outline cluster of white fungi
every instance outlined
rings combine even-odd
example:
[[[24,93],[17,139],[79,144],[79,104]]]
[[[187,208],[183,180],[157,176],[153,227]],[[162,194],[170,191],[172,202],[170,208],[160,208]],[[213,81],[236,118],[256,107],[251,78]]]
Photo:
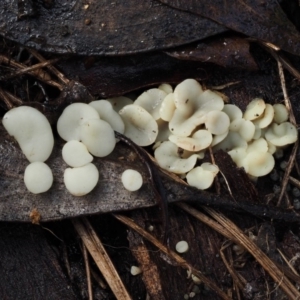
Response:
[[[271,172],[275,163],[273,154],[297,140],[297,129],[288,120],[288,112],[285,106],[281,104],[270,105],[258,98],[251,101],[244,113],[235,105],[225,104],[221,94],[208,89],[204,90],[196,80],[186,79],[173,89],[170,85],[164,84],[143,93],[134,101],[125,97],[94,101],[88,104],[82,103],[71,104],[64,110],[57,123],[57,130],[62,139],[67,141],[62,150],[62,157],[70,168],[66,168],[64,175],[64,182],[67,189],[72,195],[82,196],[92,191],[99,181],[99,172],[92,162],[94,157],[105,157],[113,151],[116,144],[115,131],[125,135],[139,146],[153,145],[155,159],[160,167],[186,178],[188,184],[201,189],[209,188],[219,170],[217,166],[207,162],[199,165],[198,160],[203,158],[206,150],[211,147],[213,151],[221,149],[227,151],[239,168],[243,167],[248,174],[253,177],[263,176]],[[52,129],[46,117],[36,109],[25,105],[8,111],[4,116],[2,122],[8,133],[16,139],[29,162],[24,174],[25,185],[29,191],[35,194],[46,192],[52,186],[53,178],[51,170],[45,163],[52,151],[54,144]],[[137,191],[143,184],[142,176],[136,170],[127,170],[119,176],[125,188],[130,191]]]

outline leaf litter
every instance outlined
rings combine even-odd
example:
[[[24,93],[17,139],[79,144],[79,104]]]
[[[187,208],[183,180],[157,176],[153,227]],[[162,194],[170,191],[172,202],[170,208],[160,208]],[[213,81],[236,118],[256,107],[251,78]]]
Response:
[[[199,216],[199,210],[204,210],[219,222],[206,221],[214,230],[210,230],[181,212],[174,205],[170,206],[170,226],[167,244],[170,248],[185,234],[184,239],[188,240],[191,250],[185,255],[192,268],[196,266],[201,270],[220,287],[227,292],[226,296],[216,289],[220,297],[227,298],[253,297],[263,290],[274,299],[283,299],[285,295],[292,299],[299,297],[298,292],[292,282],[299,282],[293,271],[300,272],[297,254],[299,250],[296,227],[293,222],[298,219],[298,213],[291,209],[293,198],[291,192],[285,192],[285,197],[279,208],[275,207],[277,198],[276,194],[268,206],[264,204],[274,184],[269,178],[264,178],[254,185],[244,178],[241,171],[224,164],[223,172],[232,190],[233,198],[221,183],[221,197],[212,192],[196,192],[171,176],[161,172],[163,182],[170,194],[169,198],[170,202],[181,200],[192,200],[194,208],[190,208],[184,203],[178,205],[185,210],[198,209],[193,213]],[[1,184],[4,183],[2,198],[9,209],[1,210],[0,215],[3,220],[30,222],[29,214],[36,209],[42,220],[58,219],[110,211],[123,211],[155,205],[151,188],[145,190],[134,200],[131,195],[124,196],[124,191],[118,190],[117,177],[124,164],[137,166],[138,159],[128,146],[119,145],[114,156],[96,163],[104,170],[107,170],[109,175],[103,177],[103,190],[99,190],[90,200],[83,203],[75,203],[73,205],[58,203],[59,200],[75,201],[65,196],[60,178],[56,183],[55,192],[44,199],[35,199],[30,194],[32,203],[28,204],[29,197],[22,188],[22,169],[25,165],[25,161],[17,146],[10,137],[6,136],[2,129],[1,149],[3,149],[1,163]],[[259,93],[263,95],[268,102],[278,102],[284,99],[279,83],[281,79],[276,72],[276,66],[266,53],[262,53],[260,59],[256,60],[261,71],[232,71],[207,63],[200,65],[204,70],[202,80],[207,86],[224,84],[224,77],[228,83],[234,81],[234,77],[239,77],[241,84],[227,86],[223,92],[235,103],[244,109],[251,98]],[[156,265],[160,275],[151,281],[157,280],[161,285],[166,298],[180,299],[185,294],[210,298],[215,293],[202,283],[197,291],[189,278],[178,270],[180,283],[170,289],[168,278],[172,278],[172,272],[177,269],[164,261],[154,248],[147,244],[143,251],[148,251],[151,257],[151,264]],[[224,251],[221,244],[225,241],[222,235],[247,249],[274,279],[275,283],[259,269],[253,260],[246,256],[240,257],[228,248]],[[226,275],[226,266],[218,260],[219,251],[223,251],[230,261],[235,264],[230,266],[231,270],[240,280],[237,290],[233,289],[234,283],[221,275],[219,279],[214,273],[218,270]],[[157,217],[156,208],[134,210],[130,215],[146,229],[149,222],[153,223]],[[286,73],[286,84],[295,118],[299,122],[299,108],[296,102],[296,97],[299,92],[298,86],[293,83],[293,77]],[[58,144],[51,160],[59,178],[62,167],[62,161],[58,159],[61,145]],[[243,233],[248,228],[252,228],[254,234],[261,237],[259,245],[270,257],[269,259],[256,244]],[[275,251],[271,254],[267,245],[272,242],[278,249],[278,254],[291,264],[277,265]],[[295,170],[289,168],[284,183],[293,176],[298,176]],[[159,239],[163,235],[159,224],[154,226],[154,233]],[[294,163],[298,164],[299,157],[296,150],[291,159],[290,167]],[[47,201],[53,205],[51,215],[45,207]],[[276,218],[291,218],[289,223],[276,221]],[[273,222],[263,220],[271,211],[276,215],[269,215]],[[117,202],[112,204],[107,203],[111,198],[116,195]],[[170,276],[162,275],[161,264],[162,264]],[[200,204],[212,206],[218,211],[201,207]],[[224,154],[220,154],[220,165],[226,161]],[[179,221],[184,216],[186,231]],[[143,165],[140,165],[141,171],[147,177],[147,173]],[[8,83],[6,93],[13,94]],[[210,217],[202,213],[202,222]],[[262,231],[266,224],[270,227],[269,231]],[[245,211],[252,212],[255,218],[246,214]],[[54,105],[53,115],[60,106]],[[108,189],[109,183],[113,182],[112,189]],[[156,82],[149,80],[145,86]],[[234,173],[239,181],[234,183]],[[275,234],[275,240],[271,236],[272,229]],[[201,266],[198,260],[206,260]],[[243,185],[250,189],[240,190]],[[20,204],[19,192],[23,196]],[[243,265],[242,269],[237,267],[238,263]],[[210,272],[208,262],[213,266]],[[181,79],[173,79],[174,84]],[[284,159],[290,158],[288,152]],[[203,203],[203,198],[210,200]],[[216,229],[221,235],[215,234]],[[74,209],[78,204],[79,210]],[[8,202],[12,198],[12,205]],[[65,100],[61,97],[60,103]],[[229,220],[234,220],[235,225]],[[199,258],[199,252],[203,257]],[[140,87],[136,86],[132,90]]]

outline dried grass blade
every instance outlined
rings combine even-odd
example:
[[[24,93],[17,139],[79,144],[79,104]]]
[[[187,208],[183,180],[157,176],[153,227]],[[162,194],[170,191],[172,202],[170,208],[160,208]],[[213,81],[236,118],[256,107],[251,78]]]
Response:
[[[93,258],[99,269],[105,278],[115,296],[119,300],[130,300],[131,298],[121,280],[118,273],[115,268],[108,255],[105,249],[96,233],[87,219],[83,218],[84,219],[76,219],[72,220],[73,225],[81,238],[84,244]]]
[[[176,253],[168,248],[168,247],[164,245],[157,239],[139,226],[132,220],[128,217],[117,214],[113,214],[116,219],[117,219],[129,227],[137,232],[143,237],[149,241],[154,245],[161,251],[163,252],[176,262],[182,267],[190,271],[201,280],[206,285],[215,292],[223,299],[229,300],[230,298],[214,283],[209,279],[203,275],[200,271],[196,269],[180,256]]]

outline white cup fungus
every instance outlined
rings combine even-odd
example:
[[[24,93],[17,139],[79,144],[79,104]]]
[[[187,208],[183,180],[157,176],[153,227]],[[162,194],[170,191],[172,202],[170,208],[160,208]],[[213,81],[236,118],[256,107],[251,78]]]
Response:
[[[119,112],[125,124],[125,130],[124,135],[131,139],[135,143],[140,146],[146,146],[151,145],[155,141],[158,134],[158,127],[157,123],[153,117],[145,109],[138,105],[133,104],[129,105],[123,107]]]
[[[224,105],[223,99],[217,94],[209,90],[203,92],[202,88],[199,83],[195,80],[191,79],[187,79],[176,86],[174,93],[174,101],[176,108],[172,117],[169,124],[169,128],[173,134],[179,136],[188,137],[193,131],[196,127],[205,122],[205,115],[209,112],[213,110],[217,110],[221,111],[223,109]]]
[[[186,178],[189,185],[197,188],[202,190],[207,189],[211,186],[213,182],[215,177],[219,170],[217,166],[211,164],[209,165],[205,164],[200,165],[202,166],[196,167],[189,172],[187,173]]]
[[[100,120],[98,112],[92,107],[87,104],[83,103],[73,103],[65,108],[62,114],[59,118],[57,124],[57,130],[61,138],[65,140],[65,141],[76,140],[80,141],[82,137],[82,126],[86,121],[93,120]]]
[[[275,123],[280,124],[284,122],[288,121],[289,114],[287,109],[285,105],[281,104],[275,104],[273,105],[274,113],[274,121]]]
[[[95,165],[91,163],[81,167],[75,168],[67,168],[64,173],[64,182],[67,189],[72,195],[77,196],[83,196],[89,193],[94,189],[98,182],[99,178],[99,173]]]
[[[48,165],[42,162],[33,162],[27,166],[25,170],[24,177],[24,182],[26,187],[31,193],[36,194],[43,193],[49,190],[52,185],[53,181],[53,177],[52,172]]]
[[[196,153],[187,158],[181,158],[179,155],[178,151],[178,147],[173,143],[169,141],[167,141],[162,143],[155,149],[154,156],[156,160],[160,167],[176,174],[183,174],[191,170],[195,165],[198,157]]]
[[[243,118],[246,120],[254,120],[260,117],[263,113],[265,109],[266,105],[263,99],[257,98],[256,98],[252,100],[248,105],[245,112],[244,113]]]
[[[155,120],[158,120],[160,117],[160,110],[161,104],[166,96],[167,96],[167,93],[162,90],[157,88],[153,88],[148,90],[140,95],[134,102],[135,105],[138,105],[142,107],[152,115]]]
[[[28,160],[31,162],[39,161],[42,162],[46,161],[49,157],[52,151],[54,144],[54,139],[51,127],[49,122],[45,116],[40,112],[36,109],[28,106],[20,106],[12,109],[5,114],[2,120],[3,125],[9,134],[15,138],[20,146],[22,151]]]
[[[189,250],[189,246],[187,242],[185,241],[179,241],[175,246],[176,251],[179,253],[185,253]]]
[[[69,166],[74,167],[81,167],[87,164],[92,162],[93,158],[93,157],[88,151],[87,147],[82,143],[78,141],[74,140],[67,142],[64,146],[62,150],[62,156],[64,160]]]
[[[105,100],[96,100],[98,101],[93,101],[88,104],[91,106],[98,112],[100,119],[105,121],[110,124],[110,125],[113,129],[114,130],[122,134],[124,133],[125,127],[124,123],[122,119],[118,113],[114,110],[112,105],[109,101]]]
[[[142,176],[138,171],[130,169],[126,169],[122,174],[121,179],[122,183],[126,190],[131,191],[131,192],[139,190],[142,186],[143,184],[143,180]]]
[[[106,122],[102,120],[97,120],[91,119],[82,124],[81,133],[81,140],[91,154],[97,157],[104,157],[110,154],[114,150],[116,142],[115,135],[113,130],[111,126]]]
[[[141,274],[142,273],[142,269],[136,266],[132,266],[130,270],[131,275],[135,276]]]

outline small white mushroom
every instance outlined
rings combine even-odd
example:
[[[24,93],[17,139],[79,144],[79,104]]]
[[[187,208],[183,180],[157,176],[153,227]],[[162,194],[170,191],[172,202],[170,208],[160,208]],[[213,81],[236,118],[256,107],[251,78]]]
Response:
[[[122,183],[126,190],[131,191],[131,192],[139,190],[142,186],[143,184],[143,180],[142,176],[138,171],[130,169],[126,169],[122,174],[121,179]]]
[[[54,139],[51,127],[49,122],[45,116],[40,112],[36,109],[28,106],[20,106],[20,107],[12,109],[5,114],[2,121],[4,127],[10,135],[14,137],[17,141],[20,146],[22,151],[26,157],[30,162],[40,161],[41,162],[46,161],[49,157],[52,151],[54,144]]]
[[[270,125],[273,120],[274,116],[274,109],[272,105],[268,104],[267,103],[263,114],[258,118],[253,121],[253,124],[257,127],[261,128],[265,128],[269,125]]]
[[[226,132],[220,135],[215,135],[213,136],[213,140],[211,144],[211,148],[212,147],[218,144],[224,140],[227,136],[229,132],[230,131],[226,131]]]
[[[52,172],[48,165],[42,162],[33,162],[27,166],[25,170],[24,177],[24,182],[27,189],[32,193],[36,194],[43,193],[49,190],[52,185],[53,181],[53,177]]]
[[[170,137],[171,133],[169,129],[168,122],[163,121],[162,119],[158,119],[157,121],[158,127],[158,134],[156,138],[155,142],[160,141],[165,141],[169,140],[169,135]]]
[[[141,94],[134,102],[135,105],[138,105],[142,107],[152,115],[155,120],[158,120],[160,117],[160,111],[161,105],[164,99],[167,95],[163,90],[154,88],[149,90],[148,90]]]
[[[243,116],[243,114],[240,108],[235,105],[231,104],[225,104],[222,111],[226,113],[228,116],[231,122],[237,119],[241,119]]]
[[[207,130],[198,130],[191,136],[193,137],[182,137],[174,135],[169,135],[169,140],[181,148],[189,151],[196,152],[200,151],[209,147],[209,146],[212,142],[212,134]]]
[[[172,118],[175,110],[176,108],[174,100],[174,95],[175,94],[171,93],[167,95],[162,102],[161,105],[159,112],[161,119],[162,119],[169,122]]]
[[[131,275],[135,276],[141,274],[142,272],[141,268],[140,268],[136,266],[132,266],[130,271]]]
[[[247,148],[247,141],[241,137],[241,135],[237,132],[229,131],[229,132],[226,138],[222,141],[213,147],[213,150],[216,151],[220,149],[224,150],[225,151],[229,151],[236,148]]]
[[[193,169],[189,172],[187,173],[186,178],[189,185],[197,188],[203,190],[209,188],[212,184],[214,180],[214,178],[216,174],[216,170],[208,170],[205,165],[203,169],[202,165]]]
[[[173,92],[173,89],[171,85],[169,84],[164,83],[160,85],[159,85],[158,89],[162,90],[167,94],[169,94]]]
[[[185,137],[189,136],[196,127],[205,122],[205,116],[209,111],[216,110],[222,110],[224,106],[223,99],[217,94],[209,90],[203,91],[201,87],[198,82],[192,79],[187,79],[176,86],[174,93],[174,101],[176,108],[173,115],[172,119],[170,120],[169,127],[171,131],[174,135]]]
[[[231,122],[229,129],[230,131],[239,133],[242,138],[246,141],[248,142],[253,139],[255,132],[255,125],[251,121],[243,119],[237,119]]]
[[[130,99],[130,98],[122,96],[118,97],[116,97],[107,99],[112,105],[113,109],[118,113],[124,106],[128,105],[133,104],[133,100]]]
[[[151,115],[143,108],[138,105],[132,104],[134,105],[127,105],[119,112],[125,124],[125,130],[124,135],[131,139],[135,143],[140,146],[147,146],[153,144],[158,134],[158,127],[157,123]]]
[[[274,121],[275,123],[280,124],[284,122],[288,121],[288,117],[289,117],[288,111],[285,105],[281,104],[275,104],[273,105],[274,113]]]
[[[57,125],[57,130],[62,139],[66,140],[64,141],[76,140],[80,141],[82,137],[82,126],[86,121],[93,120],[100,120],[98,112],[92,107],[87,104],[83,103],[74,103],[68,106],[67,106],[58,120]]]
[[[124,123],[122,119],[118,113],[113,109],[112,105],[109,101],[105,100],[96,100],[98,101],[93,101],[88,104],[91,106],[98,112],[100,119],[105,121],[110,124],[113,129],[114,130],[122,134],[124,133],[125,127]]]
[[[82,143],[78,141],[74,140],[71,141],[67,142],[64,146],[62,150],[62,156],[64,160],[69,166],[74,167],[81,167],[93,161],[93,156],[89,154],[87,147]]]
[[[195,165],[197,161],[197,154],[194,154],[189,157],[185,159],[180,157],[178,151],[178,147],[170,141],[165,141],[167,142],[163,142],[158,148],[157,147],[154,153],[155,158],[160,167],[161,167],[167,170],[176,174],[183,174],[191,170]]]
[[[247,151],[248,153],[256,151],[263,152],[268,152],[268,145],[267,141],[263,138],[258,138],[260,139],[255,140],[248,144]]]
[[[179,253],[185,253],[189,250],[189,246],[187,242],[185,241],[179,241],[175,246],[176,251]]]
[[[249,103],[243,116],[245,120],[254,120],[260,117],[263,113],[265,109],[266,105],[263,99],[257,98],[255,98]]]
[[[108,155],[113,151],[115,147],[116,141],[113,129],[108,123],[104,121],[99,119],[100,120],[89,120],[82,124],[81,133],[81,140],[86,146],[89,152],[93,155],[97,157],[104,157]]]
[[[81,196],[85,195],[89,193],[94,189],[98,182],[99,178],[99,173],[95,165],[91,163],[88,164],[82,167],[74,168],[67,168],[64,173],[64,182],[67,189],[72,195],[77,196]]]
[[[275,163],[274,157],[269,152],[253,151],[249,153],[248,153],[244,160],[243,161],[243,166],[248,174],[252,176],[258,177],[263,176],[271,172],[274,167]]]
[[[215,110],[207,113],[205,119],[205,126],[208,131],[212,134],[219,135],[221,135],[227,132],[228,132],[229,127],[230,123],[230,120],[228,116],[225,112],[219,111],[215,111]]]
[[[297,141],[298,133],[296,128],[292,123],[288,122],[284,122],[279,125],[275,123],[272,124],[268,129],[265,134],[265,136],[266,140],[276,146],[284,146],[290,144],[291,144]]]

